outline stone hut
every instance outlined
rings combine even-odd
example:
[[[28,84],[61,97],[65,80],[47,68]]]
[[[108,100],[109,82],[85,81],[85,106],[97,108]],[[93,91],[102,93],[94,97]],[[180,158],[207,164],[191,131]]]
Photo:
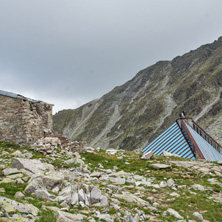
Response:
[[[30,145],[32,144],[42,137],[51,136],[52,132],[53,124],[52,111],[53,105],[41,101],[37,101],[32,99],[27,98],[21,95],[13,93],[0,90],[0,140],[5,141],[17,143],[23,145]]]

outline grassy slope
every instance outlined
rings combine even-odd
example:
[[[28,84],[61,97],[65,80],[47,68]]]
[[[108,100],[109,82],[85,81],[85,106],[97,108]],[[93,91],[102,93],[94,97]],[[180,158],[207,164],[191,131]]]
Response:
[[[143,176],[147,178],[153,178],[153,183],[157,184],[168,179],[173,178],[177,185],[186,185],[189,187],[194,184],[200,184],[206,187],[211,187],[213,190],[201,191],[197,191],[192,189],[186,189],[178,188],[177,193],[182,196],[173,198],[169,195],[174,191],[170,188],[158,189],[157,193],[152,187],[142,186],[146,189],[141,190],[142,199],[146,200],[148,197],[153,196],[161,205],[157,207],[160,212],[154,215],[162,221],[175,221],[175,217],[169,216],[163,217],[162,212],[169,208],[173,208],[185,217],[189,215],[191,219],[197,219],[191,214],[194,212],[203,212],[204,219],[211,221],[221,221],[222,216],[222,212],[221,210],[222,204],[207,198],[214,193],[222,192],[222,188],[217,185],[212,185],[206,180],[213,176],[201,174],[196,171],[191,171],[188,169],[172,166],[171,168],[163,170],[156,170],[149,167],[149,164],[154,163],[163,163],[168,164],[168,160],[184,160],[179,158],[169,158],[158,156],[154,156],[150,161],[144,161],[140,160],[141,154],[128,151],[120,151],[120,153],[116,155],[109,155],[103,150],[100,151],[93,154],[85,153],[81,155],[85,162],[85,163],[89,164],[91,172],[99,170],[98,164],[101,163],[105,169],[111,169],[116,165],[120,171],[121,170]],[[27,196],[26,200],[16,200],[18,201],[30,203],[37,207],[41,210],[39,221],[47,221],[54,222],[55,218],[52,212],[47,210],[42,210],[42,205],[62,207],[57,203],[48,201],[47,202],[37,199],[33,196]],[[17,150],[22,150],[27,149],[30,151],[28,147],[23,147],[13,144],[0,142],[0,153],[6,150],[9,154],[0,157],[8,160],[8,165],[9,167],[12,161],[11,153]],[[1,196],[5,196],[14,200],[14,194],[18,191],[23,191],[27,183],[20,185],[16,185],[12,183],[6,184],[0,182],[0,187],[5,189],[7,193],[0,193]],[[148,209],[142,208],[134,204],[127,203],[119,199],[121,208],[134,214],[136,213],[135,208],[142,210],[149,215],[154,214]],[[133,194],[140,191],[132,184],[126,181],[126,185],[121,185],[121,190],[129,192]],[[89,210],[79,207],[71,207],[69,212],[74,213],[80,212],[84,214],[85,210]],[[45,157],[37,153],[33,153],[35,158],[44,158],[44,161],[50,163],[54,163],[50,157]],[[107,187],[101,180],[101,183],[95,182],[101,189]],[[117,210],[113,208],[109,208],[108,213],[113,214],[117,213]],[[66,158],[62,157],[56,167],[61,167],[63,162]],[[216,177],[219,182],[222,183],[222,178]],[[118,159],[117,156],[122,156],[124,159]],[[191,191],[197,194],[194,194],[189,191]],[[102,210],[102,207],[97,209]],[[126,160],[129,164],[126,164]]]

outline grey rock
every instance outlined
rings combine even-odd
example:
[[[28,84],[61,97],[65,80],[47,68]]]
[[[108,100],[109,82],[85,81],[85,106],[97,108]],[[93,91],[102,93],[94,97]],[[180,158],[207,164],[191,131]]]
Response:
[[[15,222],[13,221],[20,222],[18,221],[27,222],[34,222],[37,218],[30,214],[26,215],[25,214],[21,215],[20,213],[16,213],[18,214],[13,214],[11,218],[10,217],[10,221],[11,221]]]
[[[159,212],[159,210],[155,207],[148,206],[150,207],[147,208],[154,212]]]
[[[70,185],[65,187],[59,192],[59,196],[68,197],[66,196],[71,196],[71,193],[76,190],[76,188],[72,188]]]
[[[107,149],[106,152],[107,154],[114,155],[118,152],[118,150],[112,149]]]
[[[72,221],[78,222],[82,222],[85,217],[84,215],[80,214],[74,214],[68,213],[60,210],[56,210],[58,211],[55,211],[57,220],[57,222],[74,222]]]
[[[23,154],[23,157],[30,159],[33,158],[33,154],[29,152],[27,152]]]
[[[15,156],[22,157],[23,155],[21,151],[17,150],[18,151],[13,152],[11,155]]]
[[[46,188],[47,189],[51,190],[52,189],[56,186],[59,185],[57,186],[61,186],[64,180],[64,176],[60,174],[57,173],[56,175],[55,173],[47,176],[42,177],[43,183]]]
[[[211,170],[210,169],[205,167],[200,167],[202,168],[198,168],[197,170],[205,174],[209,174]]]
[[[170,208],[168,209],[167,209],[166,213],[167,213],[177,218],[178,219],[184,220],[182,219],[184,219],[178,212],[171,208]]]
[[[34,174],[42,174],[47,171],[53,171],[54,169],[54,168],[51,164],[41,163],[41,161],[37,159],[31,159],[15,158],[12,164],[12,168],[23,169],[29,171]]]
[[[165,181],[161,181],[160,186],[160,188],[164,188],[168,186],[166,182]]]
[[[19,212],[27,214],[31,214],[35,216],[37,216],[38,212],[39,212],[38,208],[35,207],[31,204],[23,204],[18,202],[5,197],[1,197],[0,195],[0,206],[4,211],[8,213],[12,213]]]
[[[92,190],[90,195],[91,199],[91,204],[94,204],[99,203],[102,196],[102,194],[100,190],[96,187],[95,186]]]
[[[168,157],[174,156],[175,157],[181,157],[179,155],[170,153],[171,152],[163,151],[162,155],[163,153],[163,156]]]
[[[23,176],[23,174],[21,173],[15,173],[17,174],[12,174],[7,176],[7,178],[14,179],[22,178]]]
[[[214,101],[218,103],[220,98],[222,82],[220,64],[215,64],[214,71],[207,75],[215,79],[215,84],[209,85],[209,79],[203,77],[204,72],[203,68],[208,66],[210,61],[214,61],[216,57],[221,58],[222,54],[220,50],[221,45],[221,41],[205,45],[194,51],[192,51],[171,61],[163,61],[145,69],[132,79],[123,85],[111,91],[99,99],[90,102],[91,108],[88,103],[77,109],[71,111],[69,120],[64,118],[68,111],[62,111],[63,114],[56,114],[55,123],[57,129],[67,133],[73,139],[77,139],[81,134],[84,141],[94,141],[96,147],[103,144],[103,149],[114,146],[128,150],[135,148],[141,148],[146,140],[154,135],[160,135],[164,129],[168,127],[169,122],[174,122],[176,113],[175,105],[180,104],[186,104],[193,107],[193,113],[200,114],[196,116],[200,123],[206,124],[210,134],[215,135],[215,138],[220,144],[222,140],[221,134],[222,130],[221,118],[221,114],[213,104]],[[130,134],[126,141],[120,136],[126,123],[130,123]],[[104,117],[100,119],[100,124],[106,126],[99,129],[96,135],[97,139],[91,137],[95,132],[95,119],[100,118],[101,114]],[[141,105],[146,112],[146,121],[143,121],[142,117],[137,121],[143,110],[138,113],[138,109]],[[187,88],[183,83],[177,82],[179,75],[182,80],[186,79]],[[164,102],[169,101],[168,105],[160,104],[160,100],[164,95]],[[200,119],[202,112],[199,112],[206,107],[210,108],[205,110],[205,115]],[[208,110],[212,108],[218,115],[211,115]],[[198,99],[200,95],[204,98],[199,102],[197,107],[195,103]],[[148,119],[149,120],[156,123],[151,125],[148,129],[147,124]],[[192,88],[193,84],[198,84],[198,90]],[[203,72],[194,72],[201,67]],[[132,113],[136,113],[137,118],[132,118]],[[115,106],[114,115],[107,115],[107,113],[112,113]],[[77,114],[81,114],[81,118],[76,118]],[[206,89],[211,95],[206,96]],[[155,122],[155,114],[159,116]],[[61,130],[61,121],[64,125]],[[199,79],[203,82],[199,85]],[[134,138],[139,134],[140,138]],[[166,114],[168,121],[165,121]],[[116,132],[113,131],[115,125]],[[112,141],[110,144],[106,141]],[[206,54],[204,58],[201,56]],[[209,126],[206,122],[210,122]],[[211,124],[209,119],[212,119]],[[147,98],[149,94],[150,98]]]
[[[121,185],[125,184],[126,180],[125,178],[118,177],[114,178],[116,177],[109,177],[109,180],[113,182],[114,183]]]
[[[202,214],[198,213],[199,212],[195,212],[194,211],[193,216],[197,217],[200,221],[203,221],[203,217]]]
[[[2,169],[2,174],[6,176],[9,175],[17,173],[19,173],[19,171],[17,169],[13,168],[7,168],[3,170]]]
[[[149,164],[149,167],[151,167],[155,169],[166,169],[171,167],[171,165],[161,164]]]
[[[111,169],[109,169],[105,171],[108,175],[109,174],[113,173]]]
[[[71,205],[77,205],[79,202],[79,196],[77,192],[76,193],[75,191],[71,197]]]
[[[96,217],[97,218],[101,220],[103,220],[109,222],[113,222],[113,220],[109,214],[100,214],[98,211]]]
[[[8,155],[10,153],[6,151],[4,151],[3,150],[2,155]]]
[[[84,161],[78,158],[74,158],[70,159],[64,162],[67,164],[80,164],[80,166],[83,166],[84,165]]]
[[[197,190],[204,191],[205,189],[202,185],[198,184],[195,184],[191,187],[193,187],[193,189]]]
[[[148,197],[147,200],[149,203],[154,203],[155,202],[155,198],[151,196],[152,197]]]
[[[1,164],[0,166],[0,170],[1,170],[5,169],[5,165]]]
[[[53,188],[52,191],[52,192],[57,194],[58,192],[59,194],[59,190],[60,190],[58,186],[57,186]]]
[[[0,188],[0,193],[5,193],[5,188]]]
[[[136,196],[130,193],[124,193],[122,194],[113,194],[113,197],[119,199],[121,199],[129,203],[135,203],[140,206],[142,207],[150,205],[149,204],[149,203],[139,197]]]
[[[171,177],[167,182],[167,186],[170,187],[174,185],[174,181]]]
[[[18,192],[15,193],[14,197],[18,199],[23,199],[25,196],[23,193],[18,191]]]
[[[174,192],[169,195],[175,197],[180,197],[180,195],[178,193]]]
[[[64,200],[60,205],[64,208],[68,209],[69,207],[69,206],[66,200]]]
[[[131,175],[132,174],[122,171],[118,171],[120,172],[113,173],[108,176],[112,177],[126,177]],[[113,168],[114,168],[114,167],[113,166]],[[117,167],[117,169],[118,169],[118,168]]]
[[[141,157],[141,160],[147,160],[151,159],[151,158],[153,155],[152,151],[150,151],[146,153]]]
[[[104,172],[97,172],[95,171],[89,175],[92,177],[97,177],[98,178],[102,176],[103,174],[104,176]]]
[[[40,199],[47,200],[52,200],[56,198],[56,196],[49,193],[45,190],[36,190],[35,192],[35,196]]]
[[[33,178],[29,183],[25,189],[25,193],[29,194],[34,193],[36,193],[34,192],[38,189],[45,189],[44,186],[43,181],[41,176],[40,176]]]
[[[19,179],[16,179],[16,184],[20,185],[25,183],[24,182],[21,178],[17,178]]]
[[[64,178],[64,177],[59,174],[54,173],[56,174],[51,174],[46,176],[40,175],[32,178],[25,189],[25,192],[28,194],[34,193],[36,189],[43,190],[47,190],[45,189],[51,190],[56,186],[61,186],[63,182]]]
[[[103,195],[100,200],[100,205],[101,207],[105,207],[109,206],[109,201],[107,197]]]
[[[126,222],[139,222],[139,216],[137,213],[133,219],[133,215],[132,217],[131,213],[127,212],[125,216],[124,217],[123,221]]]
[[[84,204],[86,200],[86,196],[83,190],[84,189],[81,189],[78,191],[79,201],[82,201]]]

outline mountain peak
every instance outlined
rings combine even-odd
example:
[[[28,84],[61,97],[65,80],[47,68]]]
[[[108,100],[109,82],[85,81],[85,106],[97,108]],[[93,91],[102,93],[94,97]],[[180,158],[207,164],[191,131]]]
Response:
[[[222,90],[221,84],[222,74],[222,37],[213,43],[204,45],[181,56],[178,56],[171,61],[159,61],[154,65],[142,70],[132,79],[121,86],[115,88],[100,99],[91,102],[89,107],[88,103],[77,109],[68,111],[61,112],[54,116],[54,129],[65,135],[73,140],[82,140],[87,141],[88,145],[95,146],[100,146],[104,148],[112,147],[112,148],[132,150],[142,148],[172,124],[182,111],[186,111],[187,115],[193,118],[198,117],[198,121],[217,141],[222,142],[221,134],[222,130],[222,116],[220,113],[222,106],[222,101],[220,97]]]

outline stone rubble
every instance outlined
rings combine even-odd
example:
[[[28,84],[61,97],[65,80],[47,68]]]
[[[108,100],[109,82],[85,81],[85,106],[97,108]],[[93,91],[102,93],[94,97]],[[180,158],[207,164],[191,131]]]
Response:
[[[46,154],[45,158],[24,158],[24,155],[20,156],[20,152],[24,154],[29,153],[33,156],[32,151],[14,151],[5,155],[5,152],[1,152],[1,158],[2,164],[0,167],[1,171],[0,186],[0,218],[8,218],[15,221],[34,221],[40,218],[42,210],[50,210],[55,216],[57,221],[69,222],[74,221],[93,221],[100,220],[111,222],[115,220],[128,222],[151,221],[162,221],[161,217],[166,219],[170,217],[175,218],[171,221],[185,221],[190,217],[197,220],[204,221],[204,215],[201,211],[197,212],[193,211],[192,215],[186,215],[186,212],[176,210],[167,203],[172,203],[178,198],[184,198],[184,191],[196,196],[199,192],[204,193],[215,188],[213,186],[222,187],[221,180],[217,173],[222,173],[222,168],[219,164],[202,161],[172,160],[169,156],[163,161],[156,160],[154,155],[150,158],[140,161],[147,164],[147,168],[140,169],[140,173],[130,172],[126,171],[118,165],[107,168],[105,166],[109,159],[97,163],[93,168],[92,163],[86,164],[86,157],[80,157],[84,154],[79,154],[73,145],[73,152],[69,146],[61,150],[52,145],[52,153]],[[195,181],[191,184],[183,184],[174,176],[179,172],[182,179],[189,179],[193,171],[197,172],[201,176],[210,175],[211,177],[206,179],[205,184],[200,184]],[[110,150],[103,153],[121,162],[118,157],[122,157],[123,162],[139,161],[141,158],[136,159],[127,156],[128,154],[123,151]],[[6,193],[7,187],[3,188],[7,184],[13,184],[24,187],[13,194],[11,198],[5,197]],[[221,192],[216,192],[207,199],[222,203],[222,196]],[[99,149],[88,148],[84,146],[84,152],[89,155],[96,155],[100,152],[104,152]],[[29,200],[35,200],[45,204],[39,209],[32,204],[28,204]],[[160,178],[156,178],[152,176],[151,172],[160,173]],[[52,203],[49,206],[45,203]],[[175,173],[168,175],[172,171]]]

